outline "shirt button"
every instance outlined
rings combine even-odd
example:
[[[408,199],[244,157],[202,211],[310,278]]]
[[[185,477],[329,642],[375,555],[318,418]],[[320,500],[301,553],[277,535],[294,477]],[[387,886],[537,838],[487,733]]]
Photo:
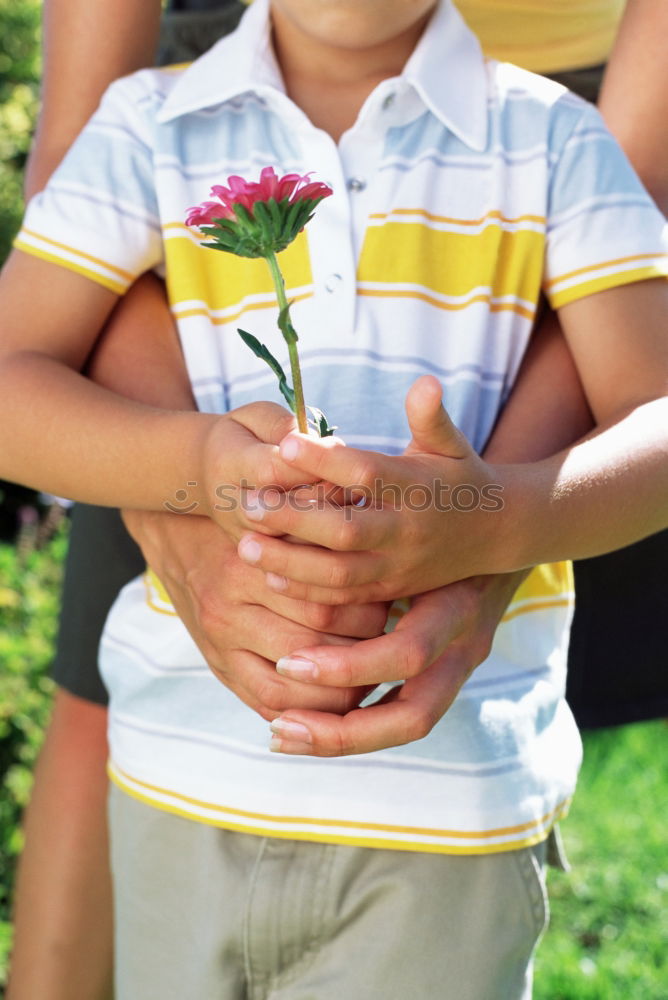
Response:
[[[396,94],[392,92],[386,96],[382,103],[383,110],[387,110],[391,108],[395,102],[396,98]]]
[[[353,177],[347,180],[347,187],[349,191],[354,192],[360,192],[364,190],[366,186],[366,181],[357,177]]]
[[[326,279],[325,284],[325,288],[328,293],[334,293],[338,289],[341,284],[343,279],[341,275],[337,273],[333,273]]]

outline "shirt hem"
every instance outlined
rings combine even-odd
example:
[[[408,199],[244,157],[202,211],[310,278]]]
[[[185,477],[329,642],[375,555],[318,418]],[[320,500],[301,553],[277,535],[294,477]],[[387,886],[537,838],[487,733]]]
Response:
[[[272,828],[259,822],[246,821],[240,816],[234,819],[224,816],[204,815],[191,806],[193,800],[169,791],[157,789],[122,772],[110,761],[108,765],[108,776],[120,791],[149,806],[198,823],[255,836],[380,849],[454,855],[481,855],[507,852],[535,845],[547,839],[554,825],[567,815],[571,800],[569,796],[545,817],[535,821],[517,825],[524,832],[516,837],[506,837],[485,843],[450,843],[444,840],[436,841],[431,831],[425,829],[425,837],[430,836],[432,840],[401,839],[383,835],[381,830],[365,832],[359,830],[346,834],[300,828],[296,826],[283,830]],[[458,835],[462,838],[493,838],[496,831],[482,831]]]

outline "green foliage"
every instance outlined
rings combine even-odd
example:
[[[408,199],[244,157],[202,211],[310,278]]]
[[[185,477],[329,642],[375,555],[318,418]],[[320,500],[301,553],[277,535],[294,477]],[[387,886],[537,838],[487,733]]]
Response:
[[[41,5],[39,0],[0,0],[0,263],[6,258],[14,235],[19,226],[23,209],[22,188],[22,173],[28,153],[38,105],[38,90],[40,70],[39,30]]]
[[[29,797],[34,765],[48,720],[51,701],[52,683],[48,676],[55,636],[62,564],[66,545],[66,525],[40,551],[28,546],[0,544],[0,776],[2,783],[0,798],[0,984],[3,980],[3,966],[9,944],[9,904],[16,860],[22,845],[20,817]]]
[[[665,826],[668,809],[668,779],[665,766],[668,746],[668,727],[663,720],[585,734],[585,759],[571,814],[562,827],[572,870],[569,874],[550,873],[551,925],[539,949],[536,965],[535,1000],[606,1000],[618,997],[628,1000],[665,1000],[668,995],[668,857],[666,853]]]

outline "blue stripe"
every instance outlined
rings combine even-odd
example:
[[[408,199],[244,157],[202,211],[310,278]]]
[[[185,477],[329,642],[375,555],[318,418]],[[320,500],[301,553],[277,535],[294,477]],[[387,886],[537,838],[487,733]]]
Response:
[[[410,436],[403,406],[409,388],[420,374],[431,373],[430,366],[414,372],[399,371],[395,372],[381,371],[371,364],[349,365],[331,361],[327,366],[312,368],[303,363],[303,375],[307,402],[322,409],[344,439],[352,439],[361,434],[378,442],[375,449],[386,453],[385,438],[396,438],[406,446]],[[474,373],[462,370],[456,383],[444,385],[444,405],[453,420],[479,452],[483,448],[498,416],[503,389],[502,380],[495,385],[486,385],[470,377]],[[272,373],[265,375],[259,369],[258,374],[225,382],[221,379],[218,393],[211,385],[211,379],[206,379],[206,387],[195,381],[194,386],[200,409],[218,413],[263,399],[284,405]],[[365,448],[374,449],[372,441]],[[245,387],[252,378],[252,386]]]
[[[205,163],[230,161],[235,164],[234,172],[247,163],[257,163],[260,159],[262,150],[268,150],[263,165],[270,161],[283,173],[283,164],[287,163],[291,165],[300,161],[299,150],[289,129],[274,113],[254,102],[247,102],[242,115],[223,104],[213,135],[210,118],[191,116],[164,125],[157,130],[157,152],[174,156],[187,167]]]
[[[102,136],[87,128],[77,139],[55,173],[51,191],[62,182],[81,184],[90,189],[89,200],[93,200],[97,191],[119,196],[127,203],[137,205],[137,218],[144,220],[151,219],[154,226],[159,230],[160,213],[154,183],[152,157],[144,144],[139,145],[126,134],[119,133],[119,140],[111,142],[108,136],[101,147]],[[76,197],[70,192],[61,192],[60,196]],[[126,205],[123,211],[127,214],[129,210]]]
[[[549,206],[550,214],[559,214],[593,197],[609,194],[637,194],[637,203],[649,205],[649,200],[639,180],[631,169],[625,156],[609,135],[597,135],[583,142],[573,142],[566,147],[555,169],[551,185]]]
[[[585,220],[587,230],[591,232],[591,226],[596,224],[599,213],[604,212],[604,218],[600,219],[605,231],[609,232],[609,217],[606,213],[611,208],[618,209],[615,218],[615,227],[619,229],[624,227],[625,223],[624,213],[628,213],[628,226],[642,230],[641,213],[647,213],[649,226],[654,226],[656,222],[656,212],[644,192],[640,192],[637,197],[607,200],[598,204],[590,204],[578,210],[577,206],[564,217],[548,225],[548,233],[552,234],[565,226],[571,226],[579,219]]]
[[[121,216],[135,220],[147,226],[160,235],[162,232],[162,226],[157,218],[150,219],[145,212],[139,208],[135,211],[119,204],[114,201],[106,200],[96,195],[62,188],[56,179],[50,189],[58,193],[60,197],[70,198],[76,201],[84,201],[108,209]],[[59,179],[63,176],[58,174]]]

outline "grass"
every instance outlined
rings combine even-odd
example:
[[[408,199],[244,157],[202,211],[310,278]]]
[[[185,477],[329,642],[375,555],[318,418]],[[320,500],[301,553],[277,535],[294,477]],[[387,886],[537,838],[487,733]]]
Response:
[[[585,734],[585,761],[575,801],[562,829],[572,873],[550,872],[551,925],[540,946],[536,963],[535,1000],[668,1000],[668,852],[666,848],[666,820],[668,816],[668,725],[662,720]],[[62,530],[42,550],[0,544],[0,766],[4,776],[0,800],[0,997],[3,992],[11,933],[7,904],[16,853],[20,847],[19,814],[28,797],[32,768],[49,708],[51,686],[46,677],[54,640],[59,576],[66,540]]]
[[[572,870],[569,874],[551,871],[549,879],[552,919],[537,956],[535,1000],[668,1000],[668,852],[666,848],[666,821],[668,817],[668,774],[666,768],[668,737],[668,724],[662,720],[588,733],[584,735],[585,757],[578,789],[569,817],[561,826]]]

